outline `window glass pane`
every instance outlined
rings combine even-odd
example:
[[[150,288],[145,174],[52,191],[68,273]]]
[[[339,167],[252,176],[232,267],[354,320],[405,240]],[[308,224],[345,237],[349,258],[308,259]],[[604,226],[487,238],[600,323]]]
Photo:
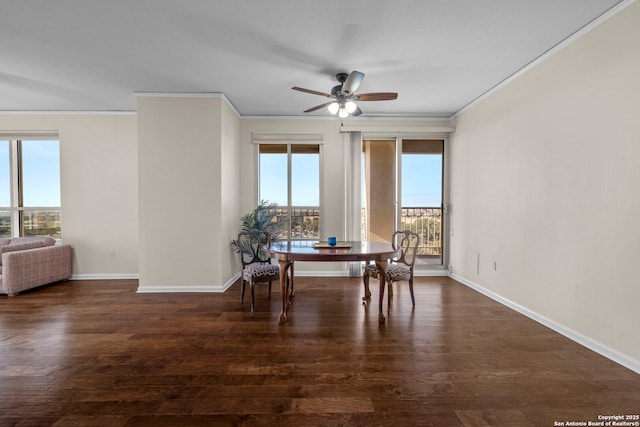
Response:
[[[40,210],[36,211],[23,211],[23,236],[48,235],[57,239],[61,239],[60,214],[60,210]]]
[[[60,170],[59,141],[55,140],[47,141],[22,141],[23,189],[23,206],[28,207],[58,207],[61,205],[60,196]]]
[[[0,206],[9,207],[11,203],[10,194],[10,162],[9,149],[10,145],[8,140],[0,140]]]
[[[260,145],[259,168],[259,199],[268,201],[283,206],[287,206],[287,156],[286,145],[274,145],[264,144]]]
[[[312,153],[296,152],[292,150],[292,200],[292,206],[320,206],[319,197],[319,153]],[[297,148],[301,151],[304,146]]]
[[[292,208],[291,222],[292,238],[297,239],[319,239],[319,209],[309,208]]]
[[[403,207],[440,207],[442,203],[442,155],[436,154],[402,154],[402,198],[401,202]]]
[[[5,211],[1,211],[0,214],[0,238],[8,238],[12,237],[11,234],[11,217],[10,212]]]
[[[416,263],[419,269],[421,265],[442,265],[442,195],[443,155],[444,149],[442,140],[403,140],[402,149],[401,167],[402,171],[401,191],[401,228],[415,231],[420,237],[420,243],[417,254]]]
[[[259,200],[267,200],[278,204],[276,219],[277,223],[282,226],[282,239],[319,239],[319,222],[320,148],[318,144],[261,144],[259,148]]]
[[[280,239],[286,240],[290,238],[289,229],[289,209],[285,207],[278,207],[276,210],[276,221],[278,225],[277,227],[281,232]]]

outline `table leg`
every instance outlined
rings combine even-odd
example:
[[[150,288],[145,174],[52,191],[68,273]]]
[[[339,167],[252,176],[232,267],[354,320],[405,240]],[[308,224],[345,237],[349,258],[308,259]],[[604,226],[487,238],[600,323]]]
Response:
[[[290,277],[290,283],[291,289],[290,287],[289,297],[293,297],[295,296],[294,287],[294,263],[292,262],[291,261],[289,269]]]
[[[370,277],[365,270],[365,271],[362,277],[363,278],[364,292],[364,296],[362,297],[363,303],[364,304],[366,304],[366,302],[371,296],[371,294],[369,286],[369,281]],[[366,264],[369,265],[370,261],[367,261]],[[365,268],[366,270],[366,265]]]
[[[388,261],[384,260],[385,261],[376,261],[376,265],[378,269],[379,273],[380,286],[379,297],[379,324],[385,324],[385,316],[383,312],[383,303],[384,295],[386,284],[386,277]]]
[[[282,310],[280,314],[279,320],[280,324],[286,322],[287,318],[287,314],[286,313],[288,304],[287,285],[287,274],[289,273],[288,269],[289,270],[293,263],[292,261],[284,260],[279,260],[278,263],[279,263],[280,285],[282,300]],[[291,274],[290,281],[292,288],[293,286],[293,274]]]

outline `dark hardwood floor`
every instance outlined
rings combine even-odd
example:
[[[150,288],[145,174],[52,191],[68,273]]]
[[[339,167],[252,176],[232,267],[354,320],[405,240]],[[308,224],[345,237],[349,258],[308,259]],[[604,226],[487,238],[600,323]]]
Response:
[[[396,287],[385,326],[378,324],[377,303],[362,305],[361,278],[299,278],[296,282],[296,293],[287,325],[278,325],[280,291],[274,284],[272,300],[268,300],[266,285],[256,288],[256,317],[249,317],[249,296],[241,307],[239,283],[224,294],[136,294],[137,281],[70,281],[41,288],[13,297],[0,296],[0,426],[361,426],[554,426],[554,422],[597,421],[599,415],[631,415],[640,413],[640,376],[448,278],[416,278],[416,308],[412,309],[406,281]]]

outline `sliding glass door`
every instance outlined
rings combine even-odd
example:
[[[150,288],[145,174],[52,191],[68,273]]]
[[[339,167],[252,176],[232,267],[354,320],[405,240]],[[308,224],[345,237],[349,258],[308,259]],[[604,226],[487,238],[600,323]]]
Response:
[[[410,140],[404,139],[402,143],[401,158],[401,200],[399,216],[401,229],[408,229],[416,232],[420,237],[420,244],[417,256],[417,267],[429,265],[443,265],[443,212],[444,140]]]
[[[362,144],[362,240],[389,241],[394,230],[409,229],[419,234],[421,242],[418,253],[416,268],[427,268],[443,265],[443,236],[443,211],[444,141],[439,139],[365,139]]]

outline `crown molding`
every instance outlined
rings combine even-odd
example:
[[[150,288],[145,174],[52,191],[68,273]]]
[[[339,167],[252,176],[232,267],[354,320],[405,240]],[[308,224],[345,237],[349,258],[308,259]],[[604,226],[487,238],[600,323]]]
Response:
[[[400,127],[396,126],[390,128],[386,128],[381,126],[351,125],[342,125],[340,128],[340,133],[357,131],[369,134],[394,132],[407,133],[434,134],[449,134],[455,131],[455,126],[431,126],[427,125],[423,126],[409,126],[405,127],[401,126]]]
[[[509,84],[559,52],[598,27],[630,6],[638,1],[636,0],[623,0],[560,42],[526,65],[482,94],[455,113],[450,117],[451,121],[455,119],[460,115],[478,104]]]
[[[38,110],[10,111],[0,111],[0,115],[136,115],[138,111],[120,110]]]
[[[218,92],[133,92],[136,98],[158,97],[167,98],[204,98],[221,99],[225,104],[234,114],[238,119],[242,119],[242,116],[233,104],[224,93]]]

